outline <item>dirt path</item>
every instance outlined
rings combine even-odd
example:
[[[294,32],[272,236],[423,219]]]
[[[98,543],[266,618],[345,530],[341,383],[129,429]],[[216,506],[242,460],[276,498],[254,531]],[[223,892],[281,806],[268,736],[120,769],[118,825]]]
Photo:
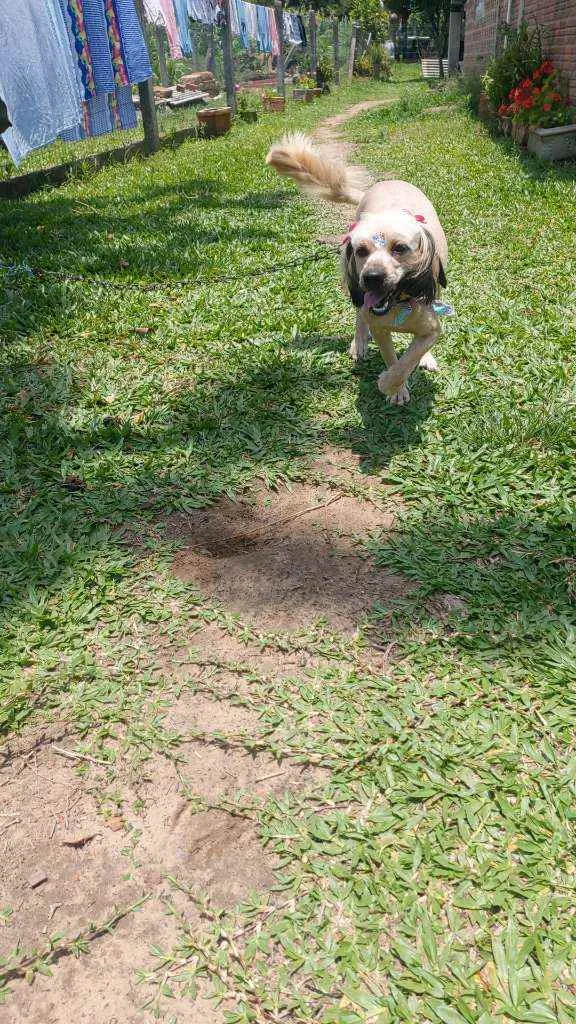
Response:
[[[243,740],[261,733],[260,713],[251,703],[254,673],[277,681],[302,672],[314,675],[324,663],[316,642],[305,632],[320,618],[347,643],[359,638],[364,615],[376,601],[383,608],[408,589],[404,581],[372,566],[359,554],[358,538],[393,526],[394,510],[375,498],[376,479],[365,473],[357,457],[345,452],[328,451],[310,467],[309,481],[275,495],[259,487],[236,503],[222,501],[215,507],[157,525],[161,534],[182,544],[173,564],[174,575],[198,586],[209,606],[223,609],[219,618],[191,621],[177,648],[160,630],[148,639],[154,672],[163,676],[163,708],[151,697],[134,726],[143,735],[152,723],[172,740],[166,745],[150,743],[136,753],[128,735],[118,729],[115,739],[116,762],[67,757],[88,741],[70,733],[65,720],[23,735],[0,750],[0,912],[0,957],[20,949],[7,966],[36,951],[50,965],[50,937],[65,936],[51,977],[39,972],[31,986],[17,969],[1,1019],[13,1024],[133,1024],[142,1020],[141,1007],[158,997],[155,981],[169,983],[171,971],[149,953],[152,946],[169,951],[186,931],[204,926],[193,894],[230,908],[254,890],[263,892],[273,884],[274,861],[263,849],[252,820],[228,813],[227,804],[240,789],[262,800],[288,791],[317,786],[323,774],[316,769],[274,758],[266,749],[249,753]],[[191,1024],[220,1024],[224,1011],[200,997],[194,1004],[177,996],[156,1005],[160,1018]],[[338,137],[338,128],[355,115],[383,104],[377,101],[359,104],[320,124],[315,139],[344,156],[351,148]],[[389,645],[363,635],[352,656],[365,671],[381,670],[390,655]],[[70,940],[80,934],[86,939],[86,955],[77,958]],[[204,802],[204,810],[192,814],[188,794]],[[242,622],[227,626],[228,613],[242,614]],[[148,984],[137,985],[137,971],[146,971]],[[127,912],[107,929],[118,907]],[[212,743],[214,733],[229,739]]]

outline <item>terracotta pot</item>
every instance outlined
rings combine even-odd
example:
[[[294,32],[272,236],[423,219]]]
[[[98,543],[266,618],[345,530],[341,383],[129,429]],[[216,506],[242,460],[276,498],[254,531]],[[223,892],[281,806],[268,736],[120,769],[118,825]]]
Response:
[[[576,158],[576,124],[546,128],[535,127],[530,130],[528,138],[528,151],[543,159],[554,160]]]
[[[517,122],[512,122],[512,139],[521,147],[525,147],[528,139],[528,126]]]
[[[508,136],[510,135],[512,126],[512,121],[511,117],[505,116],[499,116],[499,123],[500,129],[503,135]]]
[[[263,96],[262,101],[264,109],[270,112],[284,112],[285,108],[285,102],[284,98],[280,96],[274,97],[269,97]]]
[[[230,131],[232,118],[232,111],[230,107],[223,107],[221,108],[207,108],[197,111],[197,115],[200,131],[203,137],[208,138],[220,137]]]

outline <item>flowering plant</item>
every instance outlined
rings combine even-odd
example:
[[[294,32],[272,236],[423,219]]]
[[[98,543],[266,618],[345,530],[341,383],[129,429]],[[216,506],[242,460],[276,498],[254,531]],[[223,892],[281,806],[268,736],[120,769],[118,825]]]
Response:
[[[544,61],[529,77],[524,79],[510,91],[508,101],[500,104],[497,112],[502,116],[511,116],[516,123],[541,127],[553,127],[570,123],[572,117],[565,79],[550,61]]]

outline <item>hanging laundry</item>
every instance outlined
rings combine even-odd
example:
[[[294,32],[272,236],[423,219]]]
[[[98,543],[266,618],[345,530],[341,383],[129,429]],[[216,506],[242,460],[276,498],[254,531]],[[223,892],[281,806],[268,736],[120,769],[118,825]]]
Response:
[[[81,34],[80,23],[86,36],[85,42],[91,63],[94,83],[94,95],[114,92],[115,87],[114,72],[108,37],[108,25],[103,0],[68,0],[68,6],[77,23],[73,26],[75,35]]]
[[[210,0],[188,0],[188,11],[191,18],[196,21],[206,25],[212,25],[216,24],[217,16],[217,10],[216,5],[211,3]]]
[[[160,0],[144,0],[144,13],[147,23],[154,26],[164,27],[164,16],[161,5]]]
[[[257,8],[255,4],[244,1],[244,9],[248,36],[251,42],[257,42],[258,37]]]
[[[187,0],[173,0],[180,45],[183,54],[187,57],[192,57],[193,53],[193,44],[190,30]]]
[[[284,35],[286,42],[292,45],[302,45],[299,22],[297,16],[291,13],[284,11],[283,13]]]
[[[170,54],[173,59],[181,59],[183,55],[182,53],[178,31],[172,0],[160,0],[160,4],[164,20],[164,25],[168,39]]]
[[[298,24],[301,43],[304,48],[307,48],[307,37],[304,22],[301,16],[299,15],[296,16]]]
[[[268,16],[269,31],[271,42],[271,51],[274,56],[278,56],[280,52],[279,35],[274,10],[271,8],[266,8]]]
[[[127,80],[132,84],[137,84],[152,77],[152,70],[149,57],[140,22],[133,0],[106,0],[107,4],[112,5],[116,15],[119,31],[122,52],[127,72]]]
[[[78,78],[72,57],[65,23],[57,0],[20,0],[16,10],[11,4],[9,12],[5,4],[0,7],[0,37],[2,41],[2,60],[0,64],[0,94],[5,102],[11,126],[4,131],[2,137],[13,160],[17,165],[30,152],[56,139],[59,133],[78,124],[82,116]]]
[[[269,26],[268,15],[268,9],[260,5],[257,5],[257,16],[258,38],[258,43],[260,51],[264,53],[272,53],[272,43]]]
[[[247,24],[245,10],[245,6],[243,0],[230,0],[230,8],[235,7],[239,38],[242,45],[245,49],[249,49],[249,40],[247,28]]]

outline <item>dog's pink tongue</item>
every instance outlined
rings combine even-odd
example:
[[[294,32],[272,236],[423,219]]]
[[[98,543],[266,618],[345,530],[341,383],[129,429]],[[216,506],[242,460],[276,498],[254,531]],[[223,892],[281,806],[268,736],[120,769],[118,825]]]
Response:
[[[368,311],[378,304],[380,300],[380,296],[376,293],[371,291],[367,291],[364,296],[363,308]]]

